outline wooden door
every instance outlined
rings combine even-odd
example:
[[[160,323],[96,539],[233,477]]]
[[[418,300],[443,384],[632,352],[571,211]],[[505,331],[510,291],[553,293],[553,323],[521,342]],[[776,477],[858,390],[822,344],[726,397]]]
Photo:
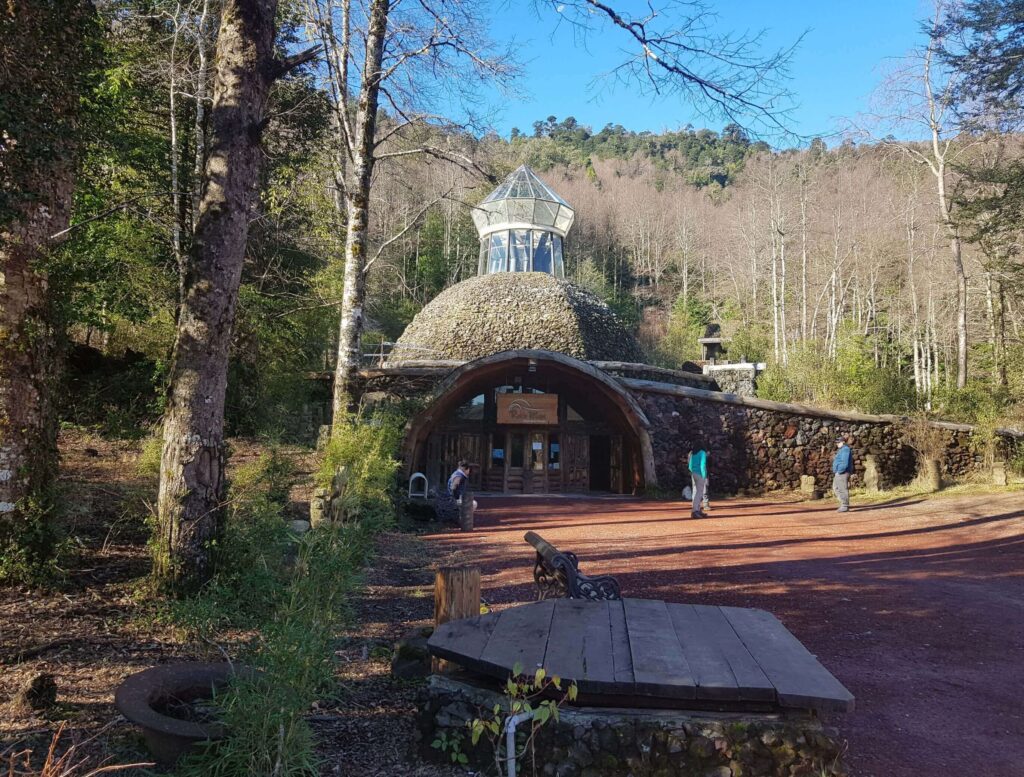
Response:
[[[505,493],[523,493],[526,470],[526,456],[527,434],[523,431],[510,431],[507,433],[506,458]]]
[[[610,490],[616,493],[623,493],[623,440],[621,435],[613,435],[610,440]]]
[[[547,476],[547,450],[548,436],[546,432],[538,431],[528,433],[527,461],[528,475],[524,487],[524,491],[530,493],[548,493]]]
[[[565,490],[579,492],[589,490],[589,437],[585,435],[578,435],[564,434],[562,444],[562,468]]]

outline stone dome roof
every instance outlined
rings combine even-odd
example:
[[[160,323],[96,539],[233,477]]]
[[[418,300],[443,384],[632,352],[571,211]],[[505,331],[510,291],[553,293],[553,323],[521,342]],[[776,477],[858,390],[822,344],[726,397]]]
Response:
[[[396,343],[392,358],[396,360],[438,359],[469,360],[506,350],[531,349],[556,351],[582,360],[643,362],[643,353],[635,338],[624,327],[609,307],[592,293],[570,282],[540,272],[520,273],[503,272],[474,277],[446,289],[419,312]]]

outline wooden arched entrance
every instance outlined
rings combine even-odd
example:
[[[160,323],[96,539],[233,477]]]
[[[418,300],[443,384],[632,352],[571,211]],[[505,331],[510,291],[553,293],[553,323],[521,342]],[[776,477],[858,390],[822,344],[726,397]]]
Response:
[[[613,492],[632,493],[656,482],[647,419],[635,400],[616,380],[591,365],[558,353],[543,351],[506,351],[460,365],[438,386],[428,407],[414,418],[407,429],[405,451],[408,470],[426,472],[430,485],[443,487],[444,480],[463,456],[475,464],[472,486],[477,490],[501,493]]]

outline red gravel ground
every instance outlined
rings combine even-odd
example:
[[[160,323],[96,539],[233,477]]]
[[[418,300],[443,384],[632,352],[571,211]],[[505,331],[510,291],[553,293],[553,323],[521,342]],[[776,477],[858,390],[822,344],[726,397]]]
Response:
[[[534,529],[557,546],[578,553],[584,571],[615,574],[625,595],[683,602],[759,607],[774,613],[856,696],[857,710],[832,721],[848,739],[850,772],[858,777],[1005,777],[1024,774],[1024,492],[926,499],[917,497],[835,513],[832,504],[743,499],[716,502],[709,520],[683,519],[689,505],[615,498],[482,498],[474,533],[434,535],[434,541],[477,557],[484,573],[483,597],[492,604],[532,601],[532,549],[522,541],[525,530]]]

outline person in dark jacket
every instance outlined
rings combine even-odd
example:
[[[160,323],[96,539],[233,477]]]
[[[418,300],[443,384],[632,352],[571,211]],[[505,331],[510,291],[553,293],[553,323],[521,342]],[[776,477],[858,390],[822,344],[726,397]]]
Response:
[[[853,462],[852,451],[844,438],[838,438],[837,443],[837,452],[833,459],[832,466],[833,476],[833,490],[839,503],[838,512],[847,512],[849,508],[849,494],[848,485],[850,475],[853,471]]]

